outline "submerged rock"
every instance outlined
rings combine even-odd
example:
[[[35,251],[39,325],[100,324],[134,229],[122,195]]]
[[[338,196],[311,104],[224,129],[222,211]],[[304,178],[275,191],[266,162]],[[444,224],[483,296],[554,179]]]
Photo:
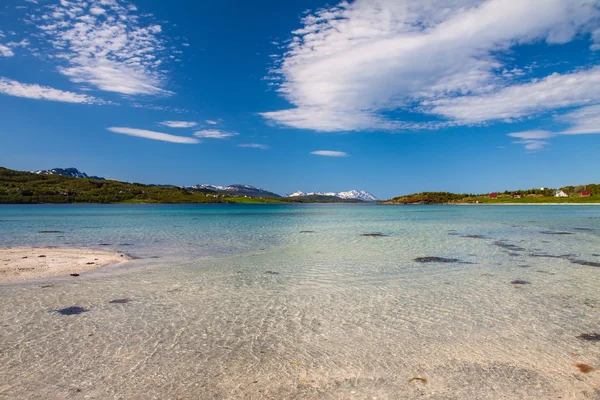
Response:
[[[600,333],[593,332],[591,333],[583,333],[577,336],[577,338],[588,341],[600,341]]]
[[[77,277],[81,275],[78,273],[71,273],[70,276]]]
[[[461,260],[454,258],[448,258],[432,256],[428,256],[424,257],[418,257],[413,260],[420,263],[457,263],[461,262]]]
[[[116,299],[109,301],[109,303],[114,304],[124,304],[128,303],[132,301],[132,299],[128,298],[123,298],[119,299]]]
[[[89,310],[82,307],[76,306],[71,306],[73,307],[62,308],[64,309],[54,310],[57,312],[62,315],[68,316],[69,315],[77,315],[86,312],[90,311]]]
[[[521,247],[517,246],[513,244],[507,243],[504,241],[497,241],[492,244],[494,245],[503,248],[507,250],[516,251],[525,251],[525,249]]]
[[[511,282],[511,284],[518,285],[531,284],[531,282],[523,280],[515,280]]]
[[[466,235],[461,237],[468,238],[481,239],[485,239],[485,237],[481,235],[477,235],[478,234],[474,235]]]
[[[570,259],[571,263],[585,266],[598,267],[600,267],[600,262],[595,262],[583,260],[575,259]]]

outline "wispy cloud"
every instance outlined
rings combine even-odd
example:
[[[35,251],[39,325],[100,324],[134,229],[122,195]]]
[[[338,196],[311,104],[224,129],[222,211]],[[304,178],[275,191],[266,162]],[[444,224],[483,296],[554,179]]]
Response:
[[[600,102],[600,66],[589,70],[565,74],[553,74],[543,79],[507,87],[493,93],[436,100],[424,103],[432,107],[430,112],[454,119],[466,124],[498,120],[510,120],[550,110],[595,103]]]
[[[7,46],[0,44],[0,56],[6,57],[10,57],[14,56],[14,51],[13,53],[12,49]]]
[[[348,154],[344,152],[339,151],[325,150],[317,150],[319,151],[314,151],[309,154],[311,154],[320,156],[335,157],[344,157],[348,156]]]
[[[205,122],[210,125],[217,125],[218,123],[217,121],[213,120],[206,120]]]
[[[549,142],[542,139],[547,139],[556,136],[556,134],[552,132],[544,130],[533,130],[529,131],[515,132],[507,135],[507,136],[520,139],[522,140],[515,141],[512,143],[519,144],[524,146],[526,150],[533,151],[538,151],[543,149],[550,144]]]
[[[569,128],[559,133],[564,135],[587,134],[600,134],[600,105],[595,105],[582,108],[568,113],[558,118],[561,122],[565,122],[571,125]]]
[[[530,131],[516,132],[508,134],[507,136],[518,138],[526,140],[537,140],[550,138],[556,135],[552,132],[544,130],[532,130]]]
[[[164,133],[147,130],[137,129],[125,127],[110,127],[106,129],[115,133],[161,141],[184,144],[196,144],[201,142],[198,139],[173,135]]]
[[[26,47],[29,45],[29,41],[25,39],[22,40],[18,42],[12,41],[4,44],[0,43],[0,56],[6,57],[10,57],[14,56],[14,52],[13,49],[19,47]],[[5,36],[4,35],[0,30],[0,38]]]
[[[62,0],[43,8],[43,14],[31,16],[32,20],[56,51],[48,56],[62,63],[58,70],[72,81],[81,84],[86,84],[101,90],[128,95],[145,95],[170,94],[164,89],[165,79],[164,62],[169,59],[166,55],[168,46],[160,36],[162,28],[147,15],[143,16],[138,15],[134,6],[120,0],[93,0],[84,2],[68,0]]]
[[[72,103],[81,103],[86,104],[99,103],[103,103],[103,101],[92,96],[61,90],[36,84],[31,84],[23,83],[5,78],[0,77],[0,93],[7,95],[32,99],[45,100]]]
[[[539,150],[550,144],[548,141],[544,140],[559,136],[565,135],[600,134],[600,105],[594,105],[581,108],[555,117],[555,121],[559,123],[569,125],[566,129],[554,131],[542,130],[534,130],[522,132],[517,132],[508,134],[509,137],[518,138],[523,140],[513,142],[517,144],[523,144],[527,150]]]
[[[245,148],[251,148],[265,150],[269,149],[269,146],[264,144],[250,143],[248,144],[239,144],[238,147]]]
[[[356,0],[320,10],[303,18],[303,27],[295,31],[273,69],[270,78],[280,94],[291,103],[291,108],[263,113],[264,117],[276,123],[292,127],[322,131],[348,131],[373,129],[388,130],[411,129],[422,127],[389,116],[389,111],[408,111],[441,115],[450,123],[471,124],[492,119],[514,119],[535,112],[560,107],[562,96],[566,103],[586,104],[581,97],[595,89],[586,89],[586,84],[597,85],[597,70],[564,76],[550,76],[538,83],[531,82],[530,93],[545,89],[552,96],[539,95],[537,104],[533,103],[533,96],[513,97],[517,105],[506,104],[505,99],[519,90],[509,89],[518,79],[524,79],[522,71],[514,69],[505,59],[513,46],[534,43],[561,44],[590,33],[593,40],[600,39],[595,22],[600,16],[600,9],[592,0],[522,0],[517,2],[501,0]],[[552,94],[552,87],[561,86],[583,90],[571,96],[567,93]],[[568,80],[573,78],[581,80],[572,84]],[[497,111],[492,108],[495,103],[501,105]],[[477,106],[471,112],[466,109],[471,105]],[[493,111],[488,118],[484,113],[488,110]],[[481,106],[476,102],[483,98]]]
[[[215,139],[223,139],[231,137],[236,136],[239,134],[235,132],[227,132],[214,129],[205,129],[207,130],[202,130],[194,132],[194,136],[202,138]]]
[[[191,128],[196,126],[197,124],[196,122],[186,121],[164,121],[159,123],[160,124],[168,127],[175,128]]]

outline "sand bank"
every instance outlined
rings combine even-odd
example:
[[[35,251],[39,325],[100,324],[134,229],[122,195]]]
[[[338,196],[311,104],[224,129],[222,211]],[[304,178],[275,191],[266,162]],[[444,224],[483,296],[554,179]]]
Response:
[[[15,248],[0,248],[0,283],[53,276],[76,274],[111,264],[119,264],[128,261],[129,257],[121,253],[88,249],[58,248],[47,248],[17,247]]]

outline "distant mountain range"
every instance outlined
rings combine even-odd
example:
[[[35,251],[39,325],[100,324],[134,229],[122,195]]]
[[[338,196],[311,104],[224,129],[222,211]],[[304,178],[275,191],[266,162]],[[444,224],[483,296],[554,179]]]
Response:
[[[294,197],[317,196],[331,196],[336,197],[347,200],[375,201],[379,200],[375,196],[368,192],[364,191],[351,190],[344,192],[306,192],[298,191],[287,195],[284,197]]]
[[[186,188],[197,189],[206,189],[214,191],[220,193],[224,193],[232,195],[248,196],[257,197],[273,197],[277,198],[282,197],[275,193],[271,192],[258,188],[249,185],[237,184],[227,186],[223,186],[206,184],[198,184],[191,186],[186,186]]]
[[[76,178],[85,178],[102,180],[106,179],[101,177],[95,176],[88,176],[86,173],[82,172],[75,168],[71,167],[72,168],[57,168],[46,170],[31,171],[36,174],[47,175],[58,175],[71,177]]]
[[[186,186],[183,188],[211,191],[237,196],[265,197],[282,198],[279,194],[248,185],[240,184],[236,184],[225,186],[206,184],[196,184],[198,185]],[[282,197],[295,198],[316,199],[320,201],[333,197],[345,200],[377,201],[377,198],[370,193],[365,191],[350,190],[345,192],[306,192],[298,191]],[[56,168],[45,170],[32,171],[33,173],[41,175],[58,175],[76,178],[83,178],[105,180],[105,178],[94,176],[90,176],[76,168]],[[150,185],[153,186],[171,186],[169,185]]]

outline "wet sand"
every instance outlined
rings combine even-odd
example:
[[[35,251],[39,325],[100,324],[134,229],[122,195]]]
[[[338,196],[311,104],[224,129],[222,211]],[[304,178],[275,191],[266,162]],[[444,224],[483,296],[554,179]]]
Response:
[[[39,278],[75,274],[91,270],[107,265],[120,264],[130,259],[122,253],[89,249],[55,248],[17,247],[15,248],[0,248],[0,283],[4,283]]]

